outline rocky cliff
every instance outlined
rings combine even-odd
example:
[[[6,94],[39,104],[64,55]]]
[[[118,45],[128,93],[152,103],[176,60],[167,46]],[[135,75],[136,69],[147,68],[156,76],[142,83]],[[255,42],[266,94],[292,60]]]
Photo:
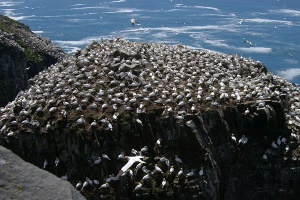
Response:
[[[1,110],[0,126],[1,130],[0,143],[26,160],[46,169],[59,176],[68,176],[68,180],[90,199],[297,199],[300,195],[299,186],[299,124],[299,88],[281,78],[270,73],[264,65],[251,59],[216,53],[204,50],[198,51],[189,49],[183,45],[174,46],[148,43],[135,43],[118,38],[94,43],[74,56],[57,63],[29,81],[30,87]]]
[[[42,70],[59,61],[66,55],[60,48],[52,44],[49,39],[41,37],[35,34],[25,25],[2,15],[0,15],[0,85],[1,83],[0,92],[0,106],[4,106],[10,101],[14,99],[19,91],[24,90],[28,85],[27,81]]]

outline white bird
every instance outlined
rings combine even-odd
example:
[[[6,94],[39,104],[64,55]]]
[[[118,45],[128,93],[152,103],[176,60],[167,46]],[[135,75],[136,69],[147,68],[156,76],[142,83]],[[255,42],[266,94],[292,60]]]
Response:
[[[122,152],[119,154],[117,159],[124,159],[125,157],[125,156],[124,152]]]
[[[99,185],[100,182],[97,180],[92,180],[93,182],[93,184],[98,185]]]
[[[131,18],[131,23],[134,27],[135,24],[139,24],[138,20],[133,18],[132,20]]]
[[[82,190],[88,186],[89,185],[88,182],[89,181],[85,181],[82,186],[82,189],[80,190]]]
[[[86,180],[89,185],[93,185],[93,183],[91,179],[88,178],[90,177],[86,177]]]
[[[59,158],[56,158],[55,161],[55,166],[57,167],[60,161]]]
[[[75,187],[78,189],[82,186],[82,182],[80,180],[76,185]]]
[[[236,144],[236,141],[237,143],[236,138],[232,132],[231,136],[232,142],[233,140]]]
[[[95,119],[90,125],[90,127],[96,127],[97,123]]]
[[[142,153],[144,153],[148,151],[148,147],[146,146],[145,146],[139,151]]]
[[[159,138],[156,142],[156,143],[160,148],[161,146],[161,140]]]
[[[158,173],[163,173],[163,172],[160,167],[156,164],[155,165],[155,171],[160,172]]]
[[[265,153],[263,156],[264,161],[265,160],[267,160],[267,155]]]
[[[136,156],[138,152],[136,151],[138,150],[132,149],[131,151],[131,155],[132,154]]]
[[[273,148],[278,149],[278,146],[275,142],[274,140],[271,145]]]
[[[243,134],[241,138],[240,138],[238,143],[241,144],[246,144],[248,142],[248,138],[244,135]]]
[[[110,187],[111,186],[107,183],[105,183],[101,185],[100,188],[101,189],[105,189]]]
[[[175,161],[178,163],[183,164],[182,160],[176,155],[175,156]]]
[[[183,169],[181,168],[177,175],[180,176],[183,174]]]
[[[109,160],[111,160],[108,155],[104,154],[102,154],[102,158]]]
[[[143,166],[142,169],[143,172],[147,174],[151,172],[151,171],[146,168],[146,166]]]
[[[127,156],[124,158],[128,159],[128,161],[121,169],[116,177],[118,178],[121,175],[126,171],[136,162],[143,163],[147,163],[141,160],[141,159],[145,157],[143,156]]]
[[[203,167],[201,167],[201,169],[199,171],[199,176],[203,176],[204,172]]]
[[[162,189],[163,188],[167,185],[167,182],[165,178],[164,177],[161,185]]]
[[[175,172],[175,170],[173,166],[171,166],[170,171],[171,174]]]
[[[252,46],[252,42],[248,40],[244,40],[244,43],[246,43],[250,45],[251,46]]]
[[[142,188],[142,184],[140,183],[135,187],[134,191],[138,190]]]
[[[188,177],[194,176],[194,171],[190,171],[190,172],[186,174]]]
[[[100,164],[101,160],[101,157],[98,157],[94,162],[94,164],[97,164],[95,165]]]
[[[246,19],[243,19],[237,23],[242,24],[245,20]]]
[[[287,140],[285,137],[282,137],[281,140],[282,143],[286,144]]]
[[[83,115],[81,115],[81,117],[75,122],[79,125],[84,124],[85,120]]]
[[[63,180],[68,180],[68,175],[67,174],[63,176],[60,178]]]
[[[136,122],[142,126],[143,126],[143,124],[141,120],[140,119],[136,119]]]
[[[47,159],[46,158],[43,164],[43,168],[45,169],[47,167],[48,163]]]
[[[151,175],[148,174],[144,175],[142,179],[145,180],[147,180],[151,177],[149,176]]]
[[[280,146],[282,141],[281,142],[281,137],[280,135],[277,139],[277,145]]]

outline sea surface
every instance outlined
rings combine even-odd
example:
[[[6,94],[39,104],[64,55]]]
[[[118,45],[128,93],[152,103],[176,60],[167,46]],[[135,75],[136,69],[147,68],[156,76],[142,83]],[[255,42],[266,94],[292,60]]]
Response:
[[[159,42],[173,45],[180,43],[195,49],[208,49],[214,51],[248,57],[261,62],[274,74],[279,75],[293,83],[300,84],[300,1],[296,0],[115,0],[102,1],[98,0],[53,0],[49,1],[39,0],[10,0],[6,1],[0,0],[0,13],[26,24],[36,33],[49,38],[68,53],[72,54],[78,50],[84,48],[93,41],[101,41],[101,38],[120,37],[137,42]],[[133,17],[140,23],[133,26],[130,22]]]

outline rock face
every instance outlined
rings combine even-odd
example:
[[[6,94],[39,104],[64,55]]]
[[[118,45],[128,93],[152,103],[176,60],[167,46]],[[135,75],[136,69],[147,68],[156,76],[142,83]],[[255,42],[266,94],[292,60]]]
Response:
[[[0,82],[1,86],[0,93],[0,106],[4,106],[10,101],[14,99],[19,91],[24,90],[28,85],[28,79],[39,73],[39,72],[62,59],[66,54],[59,48],[51,43],[49,39],[41,37],[31,32],[29,28],[23,24],[2,15],[0,15]]]
[[[299,127],[299,88],[281,78],[270,73],[261,63],[245,58],[206,51],[191,50],[182,45],[175,46],[147,43],[134,43],[118,38],[91,44],[88,48],[42,72],[30,80],[30,87],[5,107],[1,109],[0,127],[1,131],[0,142],[26,160],[42,167],[45,159],[49,162],[46,169],[59,176],[67,174],[73,186],[79,181],[83,183],[79,188],[86,197],[92,199],[251,199],[296,199],[299,195]],[[123,172],[126,161],[122,153],[126,156],[141,156],[139,161]]]
[[[63,199],[84,200],[85,198],[68,182],[60,179],[48,172],[40,169],[33,165],[29,163],[25,162],[9,150],[1,146],[0,147],[0,198],[3,199],[58,199],[56,200]]]

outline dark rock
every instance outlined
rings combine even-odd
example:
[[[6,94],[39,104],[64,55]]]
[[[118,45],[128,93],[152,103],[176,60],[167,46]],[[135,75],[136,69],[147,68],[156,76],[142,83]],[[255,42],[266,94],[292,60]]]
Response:
[[[63,60],[66,55],[60,48],[51,43],[49,39],[37,35],[30,30],[28,26],[0,14],[0,85],[1,83],[0,92],[0,106],[4,106],[15,98],[19,91],[27,89],[28,84],[28,80],[49,66]]]

